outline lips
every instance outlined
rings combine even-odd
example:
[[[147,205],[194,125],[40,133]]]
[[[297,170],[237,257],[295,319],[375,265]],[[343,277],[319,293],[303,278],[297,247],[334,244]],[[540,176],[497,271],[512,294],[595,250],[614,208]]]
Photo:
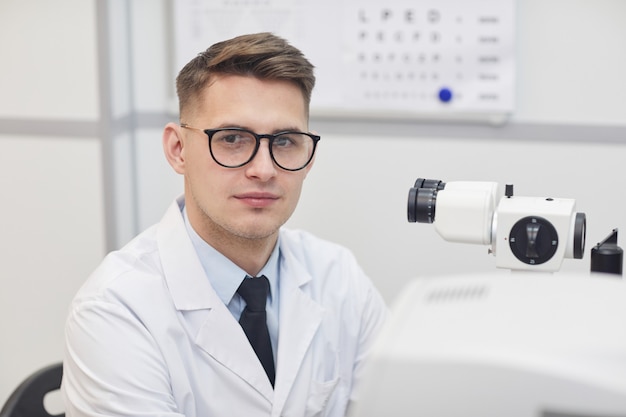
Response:
[[[276,195],[271,193],[265,192],[250,192],[236,195],[235,194],[235,198],[245,204],[251,207],[258,208],[262,208],[267,207],[271,205],[280,198]]]

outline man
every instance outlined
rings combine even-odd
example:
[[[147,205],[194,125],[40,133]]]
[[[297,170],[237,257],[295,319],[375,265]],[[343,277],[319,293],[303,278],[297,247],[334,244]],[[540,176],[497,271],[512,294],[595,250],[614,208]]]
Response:
[[[160,223],[145,231],[119,251],[110,254],[84,285],[72,303],[66,327],[63,391],[67,416],[344,416],[353,399],[365,358],[387,312],[383,300],[347,250],[302,232],[280,229],[296,208],[304,179],[311,168],[319,137],[308,132],[309,101],[314,82],[313,67],[296,48],[272,34],[245,35],[214,45],[187,64],[176,79],[180,105],[180,124],[166,124],[163,136],[164,154],[175,171],[184,176],[184,195],[173,204]],[[249,299],[245,289],[249,283],[261,292],[261,306]]]

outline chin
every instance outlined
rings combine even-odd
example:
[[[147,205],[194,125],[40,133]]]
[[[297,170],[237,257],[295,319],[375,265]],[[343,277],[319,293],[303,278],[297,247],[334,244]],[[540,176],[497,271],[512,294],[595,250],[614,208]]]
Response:
[[[265,225],[261,226],[258,222],[252,222],[254,223],[241,227],[236,227],[230,232],[238,237],[250,240],[263,240],[275,236],[278,232],[280,225]]]

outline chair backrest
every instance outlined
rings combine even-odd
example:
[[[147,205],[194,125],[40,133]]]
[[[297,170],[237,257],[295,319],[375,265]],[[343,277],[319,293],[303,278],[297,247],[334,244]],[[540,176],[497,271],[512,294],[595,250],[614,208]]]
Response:
[[[62,363],[56,363],[39,370],[33,373],[20,384],[12,393],[0,411],[0,417],[43,417],[64,416],[64,413],[53,415],[48,412],[44,405],[44,398],[48,393],[60,389],[63,370]]]

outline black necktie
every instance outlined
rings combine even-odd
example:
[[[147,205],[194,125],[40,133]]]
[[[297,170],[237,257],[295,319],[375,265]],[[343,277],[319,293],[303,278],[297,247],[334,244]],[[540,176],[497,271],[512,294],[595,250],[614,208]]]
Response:
[[[264,369],[273,387],[274,386],[275,376],[274,362],[270,338],[266,320],[266,301],[269,291],[269,280],[264,276],[254,278],[247,278],[243,280],[237,291],[246,302],[246,306],[241,315],[239,322],[252,346]]]

